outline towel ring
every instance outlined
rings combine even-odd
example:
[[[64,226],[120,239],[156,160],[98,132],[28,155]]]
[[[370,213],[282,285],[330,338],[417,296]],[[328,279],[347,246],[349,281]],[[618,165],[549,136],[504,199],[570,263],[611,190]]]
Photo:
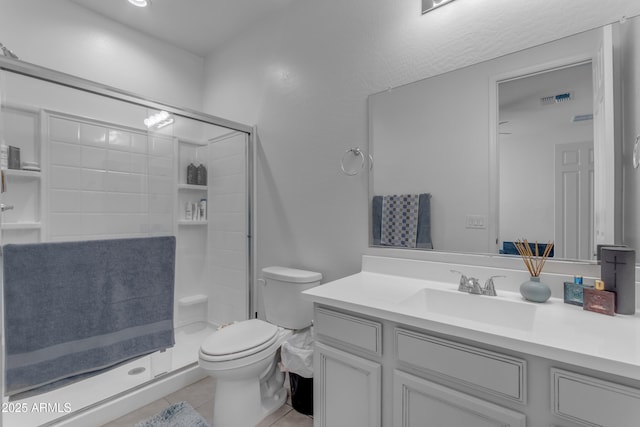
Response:
[[[357,147],[351,148],[346,150],[341,159],[341,168],[343,173],[349,176],[353,176],[357,175],[360,171],[364,169],[365,161],[365,156],[363,152]],[[351,153],[355,156],[360,156],[361,160],[360,168],[352,171],[347,171],[344,164],[346,156]],[[373,164],[373,159],[371,155],[369,155],[370,165],[370,170]]]
[[[633,152],[633,166],[636,170],[640,165],[640,146],[639,148],[640,142],[640,136],[639,134],[636,138],[634,145]]]

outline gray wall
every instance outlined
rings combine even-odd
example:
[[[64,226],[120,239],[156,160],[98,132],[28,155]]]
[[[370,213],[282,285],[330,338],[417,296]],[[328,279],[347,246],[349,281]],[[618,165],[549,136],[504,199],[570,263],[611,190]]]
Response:
[[[161,101],[193,108],[241,122],[257,124],[260,134],[257,211],[259,227],[258,262],[261,267],[278,263],[321,271],[329,281],[360,270],[360,257],[368,243],[367,198],[367,175],[348,177],[340,172],[339,162],[346,148],[367,146],[367,95],[577,32],[640,13],[640,3],[633,0],[608,0],[604,11],[600,0],[543,0],[532,2],[524,0],[458,1],[423,16],[419,14],[420,1],[364,0],[291,1],[284,13],[267,17],[204,59],[120,26],[64,0],[0,0],[0,40],[26,61],[125,89]]]
[[[204,60],[200,57],[123,26],[65,0],[0,0],[0,42],[16,53],[21,60],[98,82],[141,95],[149,99],[198,110],[202,109],[202,95]]]
[[[625,239],[624,244],[640,250],[640,226],[639,222],[640,202],[640,169],[634,169],[632,161],[635,138],[640,134],[640,105],[640,83],[638,72],[640,65],[640,24],[637,20],[627,21],[628,25],[621,26],[621,37],[622,43],[625,48],[621,54],[623,87],[621,88],[622,98],[622,110],[624,125],[622,140],[623,152],[622,164],[623,168],[623,185],[625,196],[623,204],[623,235]]]
[[[367,96],[373,93],[541,43],[640,13],[640,3],[633,0],[608,1],[604,11],[600,0],[529,1],[525,0],[457,1],[423,16],[419,13],[420,1],[364,0],[331,0],[316,2],[304,0],[294,2],[280,15],[268,17],[206,58],[206,88],[204,106],[206,112],[242,122],[257,124],[260,138],[258,182],[258,263],[260,267],[276,264],[306,268],[322,272],[328,281],[359,271],[361,254],[368,244],[368,199],[366,174],[348,178],[340,172],[340,159],[347,148],[367,146]]]

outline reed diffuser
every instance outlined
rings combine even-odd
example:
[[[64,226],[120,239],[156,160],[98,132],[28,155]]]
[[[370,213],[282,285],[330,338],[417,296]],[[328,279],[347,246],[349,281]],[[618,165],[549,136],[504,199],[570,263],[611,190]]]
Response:
[[[530,274],[530,279],[523,283],[520,287],[520,291],[523,297],[528,300],[534,302],[544,302],[548,300],[551,295],[551,291],[548,285],[540,281],[540,277],[543,267],[553,248],[553,242],[547,243],[541,255],[538,243],[535,243],[535,253],[528,241],[525,238],[524,242],[519,240],[515,242],[515,247],[522,258]]]

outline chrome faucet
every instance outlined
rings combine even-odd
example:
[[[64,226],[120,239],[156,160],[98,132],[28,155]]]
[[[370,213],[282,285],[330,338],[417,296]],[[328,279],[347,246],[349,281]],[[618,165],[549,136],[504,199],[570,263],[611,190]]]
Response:
[[[461,274],[460,280],[459,284],[458,291],[476,294],[482,294],[482,289],[479,284],[479,279],[472,277],[468,277],[463,273],[456,270],[449,270],[453,273]]]
[[[471,277],[468,280],[468,293],[478,295],[482,295],[483,293],[483,288],[481,287],[478,279]]]
[[[472,277],[468,277],[464,274],[456,270],[449,270],[453,273],[461,274],[458,291],[465,292],[472,294],[478,295],[497,296],[493,280],[495,278],[502,277],[506,277],[501,275],[497,275],[489,277],[486,281],[484,287],[480,286],[479,279]]]

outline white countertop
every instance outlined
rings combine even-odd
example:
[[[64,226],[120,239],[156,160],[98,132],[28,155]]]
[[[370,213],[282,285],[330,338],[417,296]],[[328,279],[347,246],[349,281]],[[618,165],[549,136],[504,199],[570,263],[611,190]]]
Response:
[[[511,317],[518,315],[522,303],[522,316],[534,321],[527,323],[516,319],[504,325],[494,320],[490,322],[467,319],[429,310],[421,306],[416,293],[424,289],[444,290],[457,293],[457,283],[448,283],[365,271],[304,291],[305,297],[315,302],[435,332],[476,341],[531,355],[547,358],[640,381],[640,314],[611,316],[585,311],[581,307],[565,304],[562,299],[553,298],[541,304],[525,301],[520,294],[497,289],[498,296],[492,297],[459,293],[460,297],[474,299],[491,298],[489,305],[499,307],[501,302],[508,306]],[[489,318],[497,318],[489,312]],[[535,309],[523,306],[533,305]]]

